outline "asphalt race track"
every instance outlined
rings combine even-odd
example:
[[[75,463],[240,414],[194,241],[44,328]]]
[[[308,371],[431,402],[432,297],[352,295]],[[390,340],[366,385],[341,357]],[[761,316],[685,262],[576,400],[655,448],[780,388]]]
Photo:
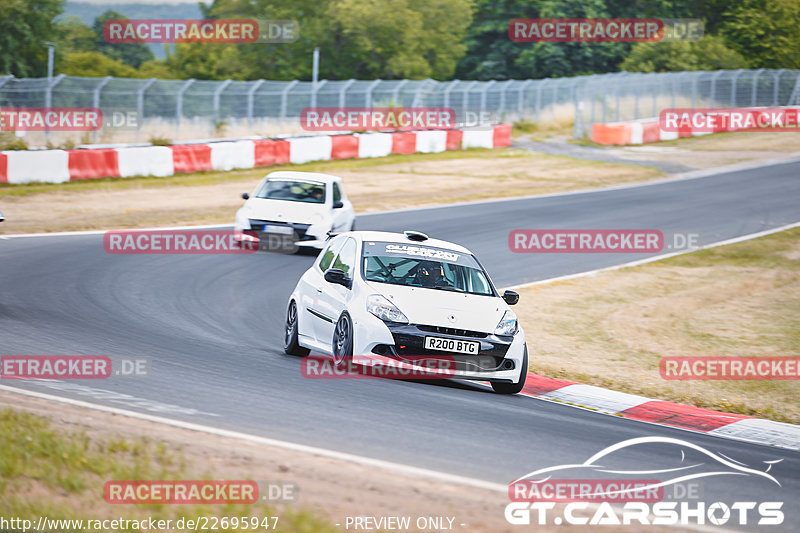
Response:
[[[534,469],[582,462],[603,448],[628,438],[656,435],[684,439],[761,470],[762,461],[784,459],[771,469],[781,486],[759,477],[732,481],[726,476],[704,480],[705,501],[784,501],[785,530],[800,530],[800,453],[645,424],[521,396],[503,397],[476,385],[378,380],[305,380],[300,373],[300,359],[283,355],[281,342],[285,303],[295,283],[314,258],[261,253],[252,255],[112,255],[104,252],[101,234],[0,239],[0,354],[15,355],[78,354],[152,358],[152,373],[146,377],[43,384],[5,380],[3,384],[166,417],[406,464],[504,484]],[[403,230],[413,228],[472,248],[499,287],[589,270],[646,257],[632,254],[513,254],[508,247],[508,232],[518,228],[614,229],[635,228],[698,233],[703,245],[800,221],[800,161],[692,179],[595,192],[359,216],[358,229]],[[644,470],[674,466],[667,456],[655,449],[639,454],[630,469]]]

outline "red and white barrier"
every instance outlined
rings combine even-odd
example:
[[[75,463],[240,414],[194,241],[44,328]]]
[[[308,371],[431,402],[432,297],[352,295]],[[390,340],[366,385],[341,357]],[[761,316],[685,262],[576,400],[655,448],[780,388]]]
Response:
[[[704,118],[710,118],[716,115],[729,113],[734,111],[740,115],[749,116],[767,115],[769,108],[753,108],[721,109],[723,110],[705,109],[689,110],[694,117],[700,117],[699,123],[692,121],[677,128],[673,127],[668,130],[662,128],[659,118],[648,118],[630,121],[592,124],[591,140],[599,144],[608,145],[636,145],[654,142],[672,140],[685,137],[708,135],[717,132],[754,131],[753,124],[749,124],[742,120],[724,125],[710,126],[704,123]],[[797,110],[797,107],[790,107],[774,108],[780,111]],[[796,128],[792,129],[787,126],[786,131],[796,131]],[[767,128],[765,131],[776,131]]]
[[[174,175],[174,171],[173,152],[170,147],[155,146],[149,147],[136,147],[116,149],[118,154],[119,173],[119,177],[148,176],[164,177]]]
[[[323,135],[282,139],[244,140],[179,145],[69,150],[0,151],[0,182],[17,183],[38,182],[59,183],[69,181],[113,177],[155,176],[164,177],[178,173],[217,170],[222,171],[260,167],[288,163],[297,164],[335,159],[383,157],[392,154],[433,153],[472,147],[494,148],[511,145],[511,126],[506,124],[483,130],[449,130],[339,135]]]

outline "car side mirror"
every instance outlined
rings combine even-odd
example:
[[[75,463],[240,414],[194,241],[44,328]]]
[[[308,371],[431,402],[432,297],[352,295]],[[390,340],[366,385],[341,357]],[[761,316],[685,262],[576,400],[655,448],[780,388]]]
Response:
[[[344,206],[343,202],[341,201],[337,201],[333,203],[333,207],[334,209],[343,208]]]
[[[518,303],[519,299],[519,295],[516,291],[506,290],[502,296],[503,300],[509,305],[514,305]]]
[[[243,199],[248,200],[250,197],[249,193],[245,193],[247,192],[243,193],[242,192],[241,196]]]
[[[325,272],[324,279],[328,282],[334,284],[338,284],[344,286],[349,289],[352,287],[352,281],[346,274],[343,270],[335,268],[331,268]]]

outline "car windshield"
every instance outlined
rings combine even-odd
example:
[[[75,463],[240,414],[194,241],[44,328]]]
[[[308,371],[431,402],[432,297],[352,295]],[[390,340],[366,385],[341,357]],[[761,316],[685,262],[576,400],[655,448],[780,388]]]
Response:
[[[303,202],[314,203],[324,203],[325,199],[325,185],[318,182],[309,182],[281,179],[267,179],[263,184],[256,194],[256,198]]]
[[[472,255],[433,247],[406,244],[366,241],[364,245],[362,258],[364,276],[367,281],[474,294],[493,296],[494,291],[484,271]]]

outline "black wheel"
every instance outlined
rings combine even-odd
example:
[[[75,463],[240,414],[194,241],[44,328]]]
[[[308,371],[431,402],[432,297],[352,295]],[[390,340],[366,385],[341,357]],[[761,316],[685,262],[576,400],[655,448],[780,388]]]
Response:
[[[347,313],[343,313],[337,322],[334,331],[332,346],[332,351],[334,358],[334,363],[338,366],[343,366],[352,359],[353,353],[353,328],[351,319]]]
[[[295,301],[291,301],[287,311],[284,340],[284,350],[286,354],[293,355],[304,356],[309,354],[310,350],[299,345],[298,340],[298,316],[297,307]]]
[[[491,384],[494,391],[500,394],[516,394],[522,391],[523,387],[524,387],[528,371],[528,359],[527,346],[525,346],[522,364],[522,370],[519,381],[515,383],[503,382],[492,382]]]

